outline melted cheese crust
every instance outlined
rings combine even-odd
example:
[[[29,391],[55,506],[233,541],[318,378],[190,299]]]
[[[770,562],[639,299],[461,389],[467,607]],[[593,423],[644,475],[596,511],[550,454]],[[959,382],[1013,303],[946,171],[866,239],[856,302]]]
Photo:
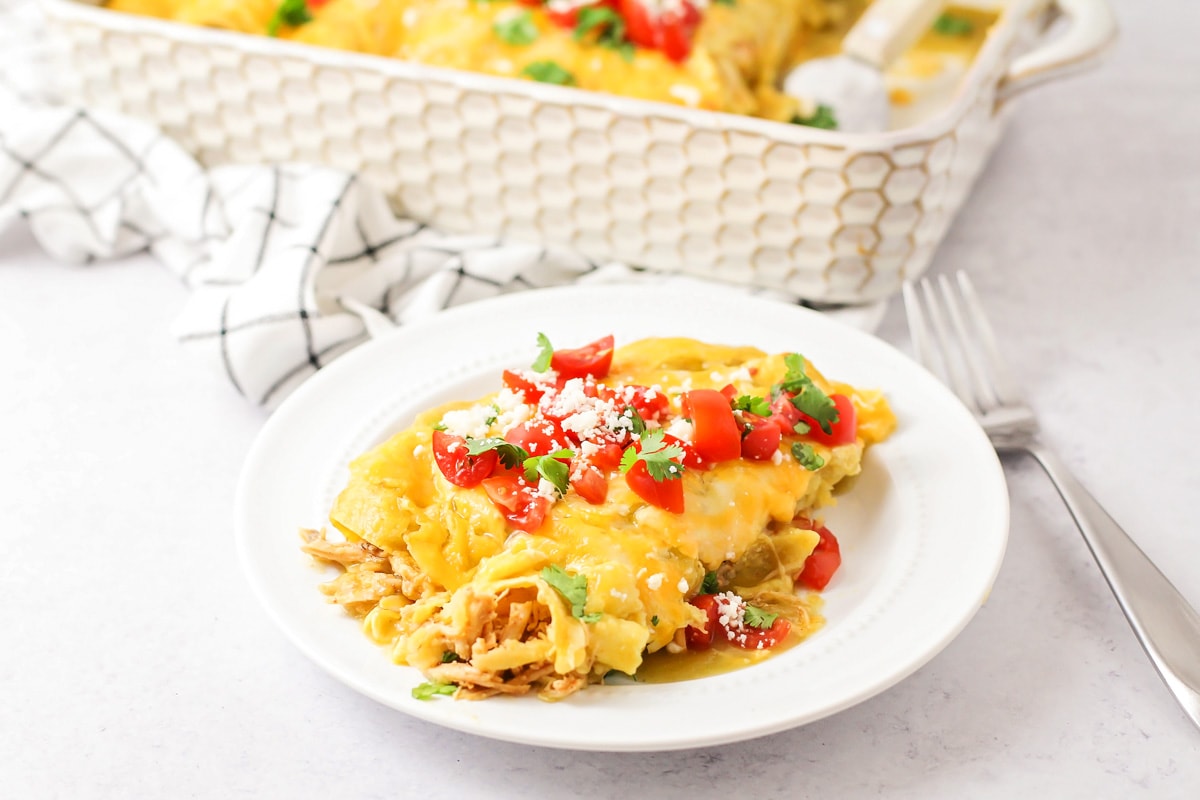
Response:
[[[858,473],[864,447],[886,437],[896,422],[881,394],[827,381],[809,365],[808,374],[822,389],[850,396],[857,410],[858,440],[835,448],[813,445],[826,464],[811,472],[793,460],[786,439],[773,461],[734,460],[683,475],[685,512],[674,514],[646,503],[628,487],[619,471],[610,472],[607,501],[593,506],[572,490],[553,504],[543,525],[531,534],[511,529],[482,488],[462,489],[447,481],[432,458],[432,429],[448,412],[473,405],[459,402],[421,414],[413,425],[352,462],[349,480],[330,513],[330,521],[350,542],[343,545],[310,538],[309,553],[345,565],[347,571],[322,590],[364,621],[366,633],[391,649],[396,662],[420,667],[430,678],[457,683],[463,697],[538,689],[545,698],[567,695],[612,670],[634,674],[648,652],[682,650],[684,628],[704,622],[703,614],[687,601],[697,593],[706,572],[725,569],[731,587],[743,596],[782,599],[800,639],[821,624],[812,604],[794,596],[792,580],[817,543],[818,534],[793,520],[813,517],[815,509],[834,503],[833,490],[841,479]],[[741,394],[765,395],[786,373],[782,355],[770,356],[752,348],[708,345],[689,339],[646,339],[617,350],[605,385],[634,384],[660,388],[671,400],[671,414],[679,414],[678,396],[685,390],[734,385]],[[584,623],[538,573],[551,564],[587,579],[586,613],[599,615],[598,621]],[[329,554],[338,548],[353,555],[352,559]],[[491,406],[496,394],[474,404]],[[488,434],[503,434],[495,422]]]

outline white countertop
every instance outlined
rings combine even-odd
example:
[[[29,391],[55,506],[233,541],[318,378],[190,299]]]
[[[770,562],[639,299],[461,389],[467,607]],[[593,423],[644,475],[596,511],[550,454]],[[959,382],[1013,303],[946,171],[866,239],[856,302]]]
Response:
[[[232,501],[240,463],[265,418],[202,366],[186,358],[167,332],[185,289],[146,257],[82,268],[51,264],[21,232],[0,237],[0,698],[0,792],[9,797],[737,797],[1011,798],[1028,792],[1038,797],[1195,797],[1200,781],[1200,734],[1180,712],[1139,647],[1051,485],[1028,460],[1007,461],[1013,512],[1009,553],[989,601],[961,636],[916,674],[873,700],[803,728],[735,745],[661,754],[572,753],[488,741],[418,722],[357,694],[315,668],[273,628],[239,572],[232,543]],[[1200,151],[1200,8],[1187,0],[1151,4],[1123,0],[1121,47],[1100,71],[1031,93],[936,260],[934,271],[965,268],[974,275],[1052,444],[1195,606],[1200,607],[1200,540],[1188,497],[1195,497],[1200,425]],[[902,313],[895,304],[882,325],[882,337],[908,348]]]

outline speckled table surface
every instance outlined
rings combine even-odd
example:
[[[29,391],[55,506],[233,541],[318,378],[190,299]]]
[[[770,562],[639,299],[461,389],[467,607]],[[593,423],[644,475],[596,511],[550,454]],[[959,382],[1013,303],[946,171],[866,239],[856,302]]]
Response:
[[[180,353],[167,328],[183,297],[182,287],[145,257],[81,270],[51,264],[20,233],[0,238],[0,612],[0,791],[8,797],[876,797],[1195,797],[1200,786],[1200,733],[1183,716],[1145,658],[1054,491],[1038,469],[1023,459],[1006,462],[1013,503],[1009,553],[989,601],[962,635],[915,675],[866,703],[801,729],[724,747],[659,754],[599,754],[536,749],[479,739],[410,719],[346,689],[310,664],[271,625],[239,573],[232,546],[231,509],[238,469],[264,417]],[[934,264],[935,272],[964,267],[973,274],[1054,446],[1195,606],[1200,606],[1200,544],[1190,506],[1198,473],[1200,358],[1200,54],[1194,43],[1200,12],[1189,0],[1115,2],[1123,27],[1122,45],[1099,71],[1031,94]],[[907,349],[902,311],[893,304],[879,333]]]

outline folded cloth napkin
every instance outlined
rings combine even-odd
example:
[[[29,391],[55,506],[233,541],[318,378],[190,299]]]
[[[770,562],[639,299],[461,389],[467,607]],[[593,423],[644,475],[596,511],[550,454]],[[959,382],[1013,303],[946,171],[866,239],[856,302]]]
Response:
[[[153,126],[118,113],[46,104],[19,79],[37,75],[36,20],[29,3],[0,0],[0,149],[0,233],[13,224],[26,224],[38,243],[56,260],[86,264],[148,250],[192,291],[172,330],[183,345],[223,373],[238,391],[252,402],[272,408],[316,370],[367,339],[371,308],[404,325],[448,307],[504,293],[581,281],[686,280],[644,273],[619,264],[599,264],[566,249],[499,240],[491,236],[450,235],[394,214],[383,192],[349,173],[321,166],[294,164],[222,166],[207,170]],[[850,323],[871,328],[879,314],[861,310],[848,314]],[[779,292],[741,289],[795,303],[800,299]]]

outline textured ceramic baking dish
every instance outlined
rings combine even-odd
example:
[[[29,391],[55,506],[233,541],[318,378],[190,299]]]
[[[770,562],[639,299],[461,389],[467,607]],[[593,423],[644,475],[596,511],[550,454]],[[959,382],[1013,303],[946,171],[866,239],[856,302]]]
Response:
[[[854,303],[881,299],[924,270],[998,139],[1013,95],[1088,62],[1114,37],[1114,22],[1104,0],[996,0],[1003,13],[952,99],[937,113],[903,130],[854,135],[451,70],[115,13],[79,0],[43,0],[53,35],[65,60],[57,71],[65,98],[92,106],[116,109],[154,122],[207,163],[301,160],[357,171],[389,192],[402,212],[447,230],[481,232],[574,247],[588,257],[795,292],[812,301]],[[1065,15],[1065,30],[1048,38],[1048,21]]]

